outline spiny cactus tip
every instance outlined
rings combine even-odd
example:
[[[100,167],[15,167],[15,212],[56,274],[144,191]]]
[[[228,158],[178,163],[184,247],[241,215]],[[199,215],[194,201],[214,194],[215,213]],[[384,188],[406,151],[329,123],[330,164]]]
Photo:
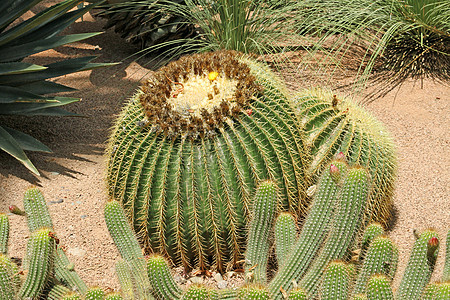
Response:
[[[24,216],[26,215],[26,213],[15,205],[10,205],[9,207],[9,211],[14,214]]]

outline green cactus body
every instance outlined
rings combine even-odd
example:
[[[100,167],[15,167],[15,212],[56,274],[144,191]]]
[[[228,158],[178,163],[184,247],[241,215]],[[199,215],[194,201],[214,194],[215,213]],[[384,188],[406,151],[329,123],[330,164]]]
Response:
[[[9,229],[9,220],[7,215],[3,213],[0,213],[0,254],[7,254],[8,249]]]
[[[120,294],[116,293],[111,293],[106,295],[105,296],[104,300],[122,300],[124,299]]]
[[[143,297],[149,299],[151,298],[150,291],[151,287],[148,279],[146,265],[144,257],[138,241],[125,215],[124,211],[119,202],[113,200],[106,202],[104,210],[105,221],[109,232],[121,256],[127,263],[132,276],[134,291]]]
[[[249,284],[240,288],[238,292],[238,299],[241,300],[268,300],[270,299],[269,295],[269,291],[267,290],[265,286],[258,284]]]
[[[385,233],[383,226],[379,223],[370,223],[370,224],[366,226],[361,242],[361,245],[359,259],[360,261],[364,259],[367,251],[370,245],[375,238],[381,235],[384,235]]]
[[[57,285],[52,286],[49,292],[48,291],[47,299],[50,300],[60,300],[65,295],[71,292],[71,290],[65,286],[64,286],[60,284],[55,284]]]
[[[58,245],[55,257],[55,278],[66,285],[72,289],[76,289],[78,291],[83,294],[87,292],[88,288],[84,281],[83,281],[75,271],[73,265],[69,260],[66,255],[64,251]]]
[[[245,273],[248,278],[251,272],[251,280],[258,283],[265,284],[267,280],[267,265],[269,256],[270,238],[270,234],[275,218],[277,206],[277,188],[273,181],[265,181],[258,186],[252,208],[253,217],[250,221],[249,226],[247,249],[245,257]]]
[[[302,289],[297,287],[291,290],[288,296],[288,299],[293,300],[308,300],[306,292]]]
[[[368,280],[367,291],[367,299],[370,300],[393,300],[394,296],[390,284],[390,279],[383,275],[374,275]]]
[[[127,262],[123,260],[119,260],[116,264],[115,268],[116,272],[124,299],[128,300],[132,300],[136,299],[135,295],[135,291],[132,273],[128,263]]]
[[[223,272],[228,262],[236,263],[241,260],[244,250],[250,203],[258,182],[268,179],[276,182],[283,200],[282,207],[294,213],[305,211],[305,178],[302,165],[304,157],[301,147],[300,134],[283,85],[266,67],[231,51],[209,53],[187,56],[160,69],[130,100],[116,123],[107,152],[109,159],[107,181],[110,196],[122,203],[138,235],[142,236],[145,248],[168,255],[175,264],[181,263],[187,268],[209,269],[214,266]]]
[[[435,300],[436,298],[436,293],[438,289],[438,284],[436,283],[431,283],[427,285],[423,293],[422,300]]]
[[[369,179],[369,174],[365,168],[357,167],[353,167],[349,169],[340,193],[336,210],[330,232],[319,255],[300,282],[299,285],[305,289],[309,295],[316,295],[318,287],[317,282],[319,282],[328,263],[337,259],[344,259],[354,242],[354,240],[361,228],[364,212],[367,202],[368,193],[370,188]]]
[[[16,299],[15,294],[16,296],[16,291],[14,287],[14,281],[13,277],[14,275],[14,271],[12,267],[12,263],[6,255],[0,253],[0,300],[7,300]]]
[[[300,125],[303,129],[303,134],[306,140],[305,147],[311,154],[311,162],[308,167],[307,175],[318,176],[329,163],[336,153],[343,152],[351,165],[356,164],[367,167],[374,183],[371,191],[367,210],[368,218],[381,223],[386,224],[391,215],[393,194],[396,177],[397,159],[392,140],[388,132],[377,120],[361,107],[349,99],[339,99],[330,92],[319,90],[309,90],[299,93],[294,99],[298,112]]]
[[[180,299],[182,295],[182,291],[177,285],[172,276],[168,265],[166,261],[162,256],[158,255],[150,255],[147,260],[147,267],[148,275],[151,285],[158,296],[159,299]]]
[[[88,290],[84,296],[84,300],[103,300],[105,296],[105,292],[100,288],[92,288]]]
[[[365,300],[369,299],[367,297],[367,295],[363,294],[356,294],[358,295],[353,295],[351,299],[352,300]]]
[[[420,299],[421,296],[426,286],[429,282],[434,268],[438,251],[438,234],[433,230],[427,230],[420,234],[420,235],[415,242],[406,268],[398,290],[396,294],[396,299],[401,300],[409,300]]]
[[[210,298],[210,294],[208,290],[205,286],[201,285],[193,284],[184,292],[182,297],[180,298],[183,300],[209,300]]]
[[[70,292],[68,293],[61,298],[59,299],[64,300],[82,300],[82,298],[80,294],[75,292]]]
[[[52,228],[52,221],[44,197],[38,188],[33,187],[26,190],[24,197],[24,207],[27,218],[28,229],[32,232],[40,228]],[[54,262],[55,272],[56,279],[73,289],[77,289],[80,293],[84,293],[89,289],[74,270],[70,270],[66,267],[71,264],[63,250],[58,246]],[[24,264],[27,265],[29,261],[25,260]]]
[[[321,284],[320,295],[320,300],[347,300],[349,296],[349,292],[350,284],[352,279],[353,271],[345,262],[341,261],[332,261],[328,266],[325,271],[323,280]]]
[[[27,217],[27,221],[30,232],[33,232],[38,229],[44,227],[48,228],[52,228],[53,226],[52,222],[44,197],[41,192],[38,188],[33,187],[26,190],[24,197],[24,207]]]
[[[435,298],[432,299],[441,300],[446,300],[450,299],[450,282],[446,281],[448,282],[444,282],[437,284],[437,286],[435,294]]]
[[[444,269],[442,279],[442,281],[450,281],[450,230],[448,230],[446,240],[446,254],[445,258]]]
[[[394,276],[397,268],[398,258],[398,250],[394,243],[388,237],[379,236],[372,241],[369,248],[362,267],[359,272],[353,293],[358,294],[362,294],[366,293],[367,280],[372,276],[376,274],[383,274],[392,279]]]
[[[56,245],[55,240],[52,236],[52,231],[48,228],[42,228],[33,232],[28,242],[27,249],[28,273],[19,293],[21,298],[36,298],[41,294],[48,283],[48,279],[53,275],[53,267],[55,252],[55,247]]]
[[[330,226],[337,200],[338,185],[335,181],[331,175],[331,166],[329,171],[325,171],[320,179],[313,201],[297,241],[293,247],[291,255],[286,260],[270,284],[270,290],[273,295],[280,295],[280,288],[288,291],[293,287],[292,282],[299,279],[306,271],[317,254],[329,231]],[[339,172],[341,177],[345,177],[347,172],[347,166],[345,162],[341,161],[334,161],[333,164],[337,169],[333,168],[333,172]]]
[[[296,241],[297,237],[296,219],[291,213],[283,212],[279,214],[276,220],[274,231],[275,237],[275,251],[277,260],[279,267],[284,264],[287,258],[290,254],[292,248]]]
[[[234,300],[238,298],[238,290],[234,289],[226,289],[224,290],[220,290],[216,292],[217,297],[211,297],[212,299],[229,300]]]

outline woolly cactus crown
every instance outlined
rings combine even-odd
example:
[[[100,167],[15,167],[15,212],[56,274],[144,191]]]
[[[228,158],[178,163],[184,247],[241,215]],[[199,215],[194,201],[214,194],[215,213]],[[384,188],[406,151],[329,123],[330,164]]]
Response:
[[[194,138],[214,135],[214,130],[232,117],[236,117],[244,108],[248,107],[248,103],[261,88],[256,82],[256,78],[251,74],[248,66],[238,60],[238,52],[232,51],[221,51],[204,54],[197,54],[186,56],[163,67],[141,87],[141,92],[138,98],[145,112],[145,117],[142,124],[152,124],[152,130],[157,132],[161,131],[169,135],[180,134],[186,134]]]

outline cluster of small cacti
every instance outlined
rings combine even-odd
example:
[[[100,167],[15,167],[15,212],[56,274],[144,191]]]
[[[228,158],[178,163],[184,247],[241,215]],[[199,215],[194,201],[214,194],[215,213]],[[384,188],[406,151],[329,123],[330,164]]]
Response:
[[[310,201],[306,188],[311,185],[336,153],[343,152],[352,163],[367,167],[375,183],[372,187],[369,204],[364,208],[367,222],[372,218],[385,223],[390,215],[396,160],[391,141],[385,129],[362,109],[349,101],[340,101],[331,95],[299,95],[292,102],[284,85],[264,64],[233,51],[221,51],[184,57],[158,70],[149,80],[128,102],[114,127],[107,152],[108,158],[107,184],[110,196],[122,204],[131,223],[141,238],[146,250],[163,254],[176,264],[182,264],[186,269],[197,268],[203,270],[214,268],[222,272],[229,263],[235,266],[242,260],[246,241],[246,230],[250,216],[249,208],[258,183],[264,180],[273,180],[277,185],[281,196],[279,206],[303,219]]]
[[[37,188],[31,188],[26,191],[24,198],[24,212],[14,205],[9,208],[12,213],[26,216],[28,227],[31,233],[27,245],[26,256],[22,261],[22,269],[8,257],[9,220],[7,214],[0,213],[0,299],[4,300],[27,299],[48,299],[52,300],[67,299],[117,300],[124,299],[118,294],[112,293],[106,294],[99,288],[89,289],[74,270],[74,265],[69,261],[57,236],[53,229],[52,221],[43,196]]]
[[[445,268],[442,282],[429,284],[436,260],[440,240],[434,230],[426,230],[417,237],[405,272],[397,292],[392,291],[391,283],[397,269],[398,251],[394,243],[385,236],[382,224],[372,223],[363,230],[364,218],[364,208],[369,200],[370,178],[367,170],[360,167],[348,167],[341,155],[321,176],[309,213],[298,236],[291,237],[296,225],[286,213],[280,213],[274,224],[275,253],[279,267],[277,272],[271,280],[267,281],[267,269],[258,268],[259,263],[266,267],[270,253],[268,244],[270,240],[267,227],[278,213],[277,206],[276,185],[269,181],[263,183],[258,190],[253,205],[253,217],[250,223],[249,239],[245,262],[245,277],[248,283],[236,290],[220,290],[225,296],[221,298],[220,294],[209,292],[196,299],[366,299],[372,300],[405,299],[450,299],[450,281],[448,281],[448,268]],[[150,280],[160,299],[183,299],[183,291],[177,286],[170,274],[169,265],[161,255],[153,255],[149,260],[148,269]],[[450,259],[447,254],[446,267]],[[267,222],[260,222],[264,216]]]

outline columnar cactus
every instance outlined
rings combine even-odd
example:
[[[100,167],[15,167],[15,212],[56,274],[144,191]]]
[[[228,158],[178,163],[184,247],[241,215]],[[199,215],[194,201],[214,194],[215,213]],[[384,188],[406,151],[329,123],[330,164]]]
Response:
[[[249,224],[249,231],[246,255],[245,256],[245,271],[248,277],[252,281],[260,283],[266,283],[267,277],[267,265],[269,257],[270,239],[270,235],[276,215],[277,205],[277,196],[276,185],[270,181],[266,181],[261,183],[257,189],[254,201],[253,202],[253,217]]]
[[[275,251],[278,264],[280,266],[284,263],[287,257],[289,257],[292,248],[294,244],[297,239],[297,234],[296,219],[291,213],[281,212],[278,216],[276,220],[274,231],[275,239]]]
[[[284,264],[280,266],[280,270],[272,281],[270,286],[273,286],[272,293],[279,293],[281,288],[287,291],[291,289],[293,280],[297,279],[304,275],[310,264],[317,254],[328,233],[334,210],[337,201],[338,185],[347,172],[347,165],[341,158],[331,164],[328,171],[323,172],[322,176],[319,181],[315,195],[306,219],[295,244],[292,248],[292,254],[286,259]],[[339,181],[335,181],[339,176]]]
[[[53,276],[52,272],[54,270],[53,266],[55,253],[55,245],[56,247],[55,239],[50,228],[42,228],[33,232],[28,242],[27,249],[27,258],[28,272],[25,280],[19,292],[21,298],[38,298],[42,293],[48,282],[49,278]]]
[[[0,254],[6,254],[7,252],[8,247],[9,229],[9,220],[6,214],[2,213],[0,213]]]
[[[395,298],[394,297],[390,283],[391,283],[391,281],[387,276],[378,274],[373,276],[368,280],[367,289],[367,299],[370,300],[392,300]]]
[[[373,181],[367,211],[367,218],[386,224],[391,215],[392,202],[396,171],[397,159],[392,140],[387,130],[377,120],[361,107],[349,99],[338,97],[331,92],[320,90],[309,90],[298,93],[294,98],[297,109],[299,122],[304,138],[304,149],[310,160],[305,172],[307,176],[318,176],[338,152],[343,152],[350,164],[358,164],[368,169]]]
[[[362,294],[366,293],[367,282],[370,277],[377,274],[381,274],[385,275],[392,280],[395,274],[398,260],[398,249],[389,238],[383,236],[379,236],[372,241],[369,248],[362,267],[357,278],[354,290],[354,294]]]
[[[105,222],[112,238],[120,254],[124,261],[123,264],[118,267],[121,272],[125,272],[131,276],[132,287],[133,293],[136,293],[136,299],[148,299],[152,298],[150,293],[151,287],[147,276],[145,260],[141,249],[137,239],[133,231],[128,222],[123,209],[117,201],[112,200],[107,202],[104,209]],[[126,294],[130,293],[129,288],[129,284],[125,279]],[[123,273],[118,276],[120,278]]]
[[[110,196],[121,203],[126,210],[128,218],[143,241],[145,248],[162,253],[176,263],[181,263],[188,269],[195,267],[205,270],[214,265],[222,272],[228,262],[236,263],[242,259],[246,238],[245,231],[248,221],[250,201],[258,182],[265,179],[274,180],[279,187],[283,209],[296,213],[306,211],[305,182],[309,180],[303,174],[304,155],[301,146],[301,134],[295,122],[294,110],[290,105],[284,86],[268,68],[236,52],[223,51],[219,52],[187,56],[162,68],[131,98],[116,123],[107,149],[108,161],[107,183]]]
[[[398,290],[395,297],[400,300],[409,300],[420,299],[422,293],[429,281],[433,272],[438,252],[439,240],[436,232],[430,229],[430,230],[423,231],[415,242],[408,264]]]
[[[353,275],[354,269],[349,265],[342,261],[337,260],[332,262],[327,266],[323,279],[320,290],[320,299],[325,300],[347,300],[349,296],[349,289]]]

